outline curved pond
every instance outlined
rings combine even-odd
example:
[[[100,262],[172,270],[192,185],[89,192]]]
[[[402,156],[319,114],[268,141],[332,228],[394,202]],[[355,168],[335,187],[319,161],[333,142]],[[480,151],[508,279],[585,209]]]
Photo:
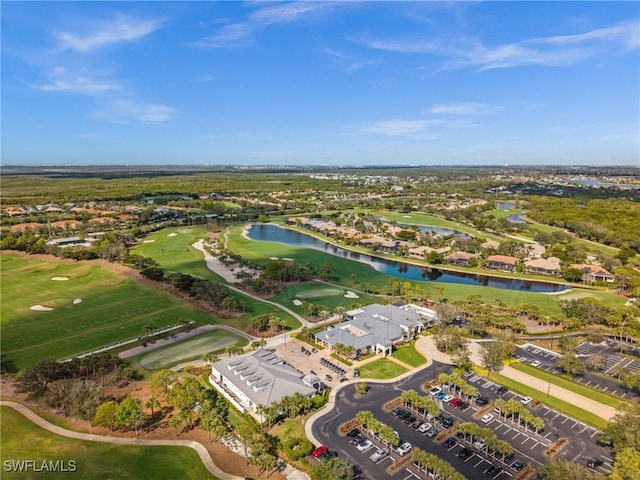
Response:
[[[526,213],[518,213],[505,218],[507,219],[506,220],[512,223],[522,224],[526,224],[528,222],[523,218],[525,214]]]
[[[370,265],[378,271],[384,274],[415,281],[435,281],[443,283],[454,283],[535,292],[558,292],[570,288],[564,285],[532,281],[494,277],[476,274],[439,270],[435,268],[419,266],[393,260],[374,257],[369,255],[351,251],[335,246],[309,235],[270,224],[253,224],[248,231],[248,236],[251,240],[276,242],[298,247],[309,248],[322,251],[329,254],[356,261]]]

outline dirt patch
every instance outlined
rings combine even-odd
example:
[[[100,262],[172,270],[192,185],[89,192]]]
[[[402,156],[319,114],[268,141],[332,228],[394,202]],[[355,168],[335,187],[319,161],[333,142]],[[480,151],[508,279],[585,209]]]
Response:
[[[527,333],[543,333],[553,331],[558,331],[558,325],[552,325],[548,323],[544,324],[539,323],[539,321],[531,319],[527,316],[518,316],[518,321],[524,325],[525,325]]]

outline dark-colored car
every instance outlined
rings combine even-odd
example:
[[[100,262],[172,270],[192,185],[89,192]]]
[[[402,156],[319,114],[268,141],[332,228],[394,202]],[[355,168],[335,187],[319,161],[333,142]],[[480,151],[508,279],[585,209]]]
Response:
[[[458,406],[457,404],[457,408],[463,411],[467,409],[471,405],[467,402],[462,401]]]
[[[589,468],[594,469],[600,466],[604,463],[602,459],[598,458],[592,458],[588,460],[587,465]]]
[[[337,457],[338,456],[338,452],[334,450],[327,450],[323,455],[318,458],[321,460],[326,460]]]
[[[497,392],[499,395],[503,395],[507,393],[508,392],[508,388],[504,386],[500,386],[497,390]]]
[[[353,429],[347,433],[347,437],[349,438],[353,438],[358,435],[360,434],[360,430],[356,428]]]
[[[515,462],[510,465],[510,468],[515,471],[518,472],[523,469],[526,465],[523,461],[519,460],[516,460]]]
[[[466,460],[473,455],[474,455],[474,452],[467,448],[462,448],[458,453],[458,457],[459,457],[464,460]]]
[[[442,443],[443,447],[448,448],[450,448],[457,444],[457,440],[455,437],[451,437],[449,438]]]
[[[489,403],[489,399],[488,398],[484,396],[480,396],[475,399],[475,403],[479,406],[484,406],[488,404]]]
[[[391,412],[394,417],[396,417],[400,415],[406,411],[404,409],[400,407],[397,407],[393,409],[392,412]]]
[[[502,469],[499,467],[495,465],[491,465],[487,471],[485,473],[492,478],[496,477],[498,475],[502,472]]]

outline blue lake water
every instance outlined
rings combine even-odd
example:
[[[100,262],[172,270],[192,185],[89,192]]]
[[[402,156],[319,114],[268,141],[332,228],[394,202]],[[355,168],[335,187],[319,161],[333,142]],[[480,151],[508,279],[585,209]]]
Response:
[[[543,282],[493,277],[482,275],[441,270],[436,268],[418,266],[398,261],[374,257],[369,255],[351,251],[338,247],[306,234],[269,224],[253,224],[248,231],[248,236],[251,240],[276,242],[298,247],[314,249],[333,255],[367,264],[384,274],[414,281],[434,281],[444,283],[452,283],[535,292],[558,292],[568,289],[568,286]]]
[[[511,202],[502,202],[498,201],[497,203],[496,201],[496,207],[501,210],[509,210],[515,208],[516,204],[517,203]]]
[[[512,223],[523,224],[527,223],[525,219],[523,218],[524,214],[525,213],[518,213],[505,218],[507,219],[506,220]]]

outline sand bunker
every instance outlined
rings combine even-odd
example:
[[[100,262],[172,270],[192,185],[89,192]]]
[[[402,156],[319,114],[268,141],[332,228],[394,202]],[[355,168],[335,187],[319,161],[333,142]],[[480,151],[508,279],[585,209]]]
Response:
[[[345,298],[359,298],[359,296],[355,293],[351,291],[347,291],[344,295]]]
[[[272,260],[279,260],[279,257],[268,257]]]
[[[283,257],[282,260],[287,261],[294,261],[294,259],[286,257]]]
[[[297,299],[294,299],[293,302],[294,305],[299,306],[303,304],[303,302]]]
[[[54,308],[47,307],[40,305],[35,305],[30,307],[30,309],[34,311],[52,311],[53,309]]]
[[[154,240],[144,240],[143,243],[153,243],[156,241]]]
[[[56,277],[51,277],[51,280],[56,281],[66,281],[70,279],[67,277],[62,277],[54,276]]]
[[[82,299],[77,298],[73,300],[73,304],[77,304],[76,305],[81,303],[82,301]]]
[[[411,218],[411,216],[409,215],[403,215],[403,218]]]
[[[179,235],[175,232],[169,234],[166,236],[171,237]]]

